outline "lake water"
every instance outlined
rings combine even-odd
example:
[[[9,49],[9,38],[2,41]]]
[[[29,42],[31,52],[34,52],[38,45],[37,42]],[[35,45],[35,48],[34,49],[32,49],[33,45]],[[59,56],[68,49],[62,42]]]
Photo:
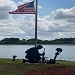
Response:
[[[38,52],[42,53],[44,50],[45,47],[45,57],[49,57],[45,59],[53,59],[55,55],[56,49],[57,48],[62,48],[63,52],[59,55],[57,56],[57,60],[64,60],[71,61],[75,61],[75,45],[43,45],[43,49],[42,49]],[[24,59],[26,54],[25,53],[26,50],[34,46],[32,45],[0,45],[0,58],[12,58],[13,55],[16,55],[17,57],[17,59]]]

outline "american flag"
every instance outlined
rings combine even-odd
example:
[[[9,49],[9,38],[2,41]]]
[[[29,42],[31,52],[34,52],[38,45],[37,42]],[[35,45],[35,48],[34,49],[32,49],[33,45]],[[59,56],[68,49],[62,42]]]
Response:
[[[22,5],[18,6],[18,9],[14,11],[8,13],[13,14],[35,14],[34,5],[34,1],[31,2],[27,3],[26,3]]]

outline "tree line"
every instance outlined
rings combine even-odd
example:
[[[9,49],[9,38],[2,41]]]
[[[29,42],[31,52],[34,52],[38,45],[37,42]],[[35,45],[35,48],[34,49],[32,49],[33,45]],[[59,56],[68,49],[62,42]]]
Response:
[[[34,38],[30,39],[25,40],[27,39],[22,39],[22,40],[18,38],[5,38],[1,40],[0,41],[0,45],[8,44],[12,44],[23,45],[24,44],[25,45],[29,44],[27,45],[31,44],[35,44],[35,39]],[[43,40],[37,39],[37,43],[40,44],[75,44],[75,38],[59,38],[61,39],[48,40]]]

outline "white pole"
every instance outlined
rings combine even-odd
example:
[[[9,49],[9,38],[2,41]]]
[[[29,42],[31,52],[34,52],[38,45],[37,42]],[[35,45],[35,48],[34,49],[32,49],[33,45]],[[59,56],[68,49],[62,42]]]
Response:
[[[38,4],[38,0],[36,0],[36,4],[35,15],[35,47],[37,47],[37,12]]]

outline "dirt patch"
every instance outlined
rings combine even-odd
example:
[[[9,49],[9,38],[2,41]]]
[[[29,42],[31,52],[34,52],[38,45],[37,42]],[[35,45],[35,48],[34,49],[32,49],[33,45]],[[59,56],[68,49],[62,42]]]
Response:
[[[52,67],[52,68],[43,69],[39,70],[36,71],[36,70],[31,71],[26,73],[25,75],[75,75],[75,67],[58,67],[60,68],[56,67]]]

